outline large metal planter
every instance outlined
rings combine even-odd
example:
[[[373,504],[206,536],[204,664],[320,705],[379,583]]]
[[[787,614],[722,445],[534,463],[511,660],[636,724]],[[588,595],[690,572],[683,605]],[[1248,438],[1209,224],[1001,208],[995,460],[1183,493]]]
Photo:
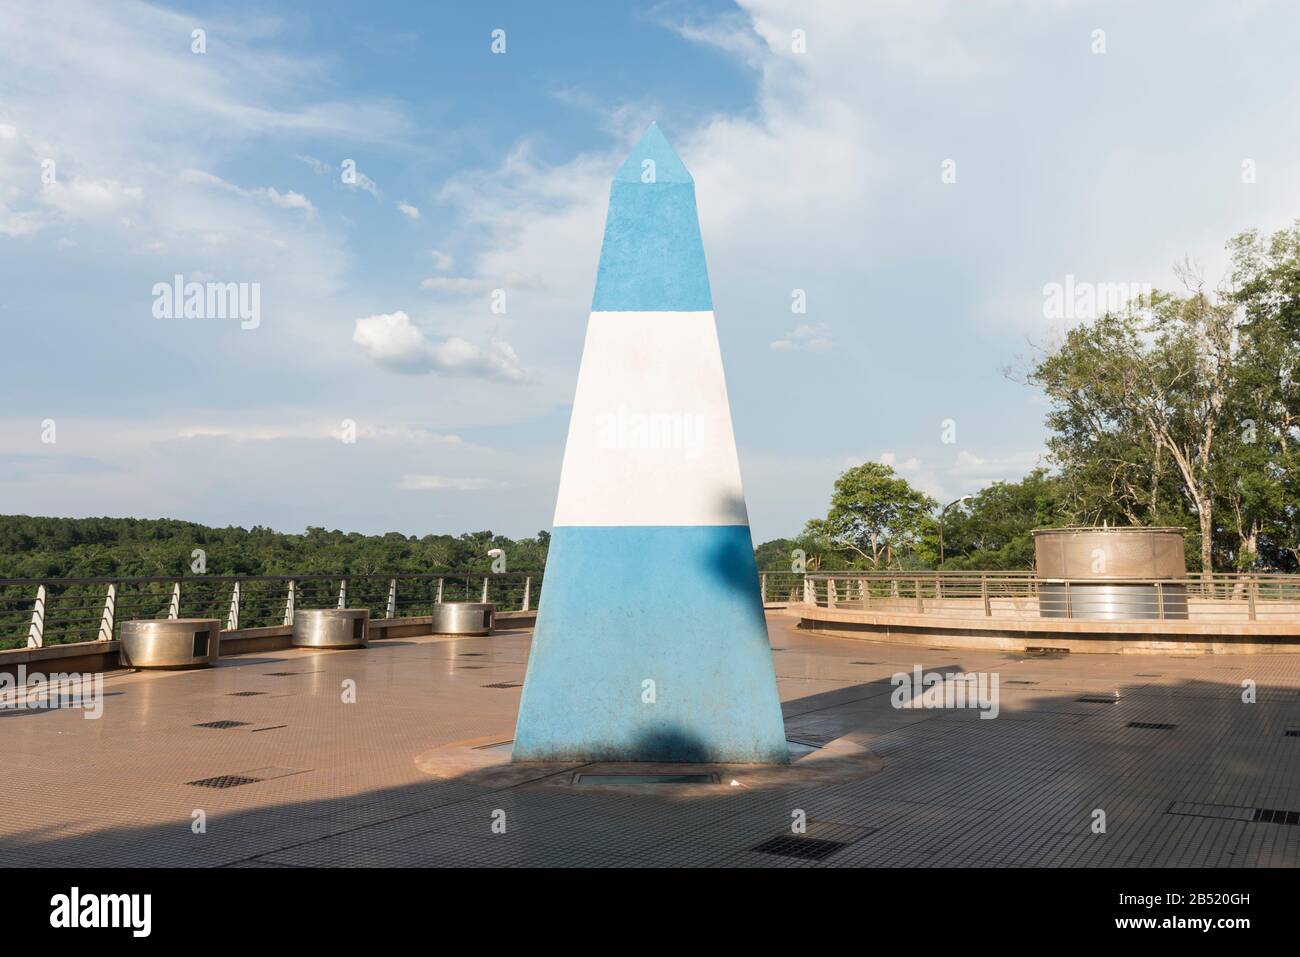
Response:
[[[489,635],[493,629],[495,608],[494,603],[441,603],[433,606],[432,619],[430,631],[435,634],[482,636]]]
[[[1109,620],[1188,619],[1187,587],[1178,580],[1187,578],[1182,528],[1092,528],[1041,529],[1033,531],[1040,617]]]
[[[296,647],[338,648],[361,647],[368,645],[369,621],[369,609],[359,608],[329,609],[297,609],[294,613],[292,645]]]
[[[206,667],[220,656],[220,622],[216,619],[161,619],[122,622],[120,633],[119,660],[123,666],[138,669],[177,669]]]

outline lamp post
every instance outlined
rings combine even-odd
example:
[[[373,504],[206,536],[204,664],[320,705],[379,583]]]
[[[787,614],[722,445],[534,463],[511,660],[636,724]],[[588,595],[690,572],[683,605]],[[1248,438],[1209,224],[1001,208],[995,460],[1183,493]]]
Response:
[[[955,505],[962,504],[971,500],[974,496],[967,494],[945,505],[941,511],[939,522],[939,546],[940,550],[939,559],[940,570],[944,560],[944,518],[947,511]]]

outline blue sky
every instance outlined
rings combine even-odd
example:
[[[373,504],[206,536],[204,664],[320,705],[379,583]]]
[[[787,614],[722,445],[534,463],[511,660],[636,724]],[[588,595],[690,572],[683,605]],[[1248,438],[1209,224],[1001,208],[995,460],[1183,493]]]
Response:
[[[1300,217],[1298,22],[1285,3],[803,3],[187,3],[164,5],[20,1],[0,5],[0,313],[7,358],[0,410],[0,513],[170,516],[212,523],[422,533],[490,529],[518,536],[549,526],[611,177],[646,123],[656,119],[693,172],[754,537],[791,534],[824,509],[836,473],[866,459],[883,459],[942,501],[1029,470],[1043,457],[1042,399],[1001,370],[1081,317],[1044,315],[1044,285],[1055,282],[1173,285],[1172,263],[1191,255],[1212,285],[1224,272],[1224,241],[1241,228],[1276,229]],[[179,273],[194,281],[258,284],[261,298],[257,328],[221,319],[155,319],[153,287]],[[791,313],[793,290],[806,293],[807,314]],[[193,30],[206,30],[206,53],[192,52]],[[490,50],[495,29],[505,30],[505,53]],[[355,422],[356,442],[341,441],[343,422]]]

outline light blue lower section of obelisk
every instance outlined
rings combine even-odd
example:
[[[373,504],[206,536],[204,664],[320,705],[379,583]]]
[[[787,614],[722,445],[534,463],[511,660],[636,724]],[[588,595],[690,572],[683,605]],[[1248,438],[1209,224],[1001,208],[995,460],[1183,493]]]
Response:
[[[513,749],[513,760],[779,763],[789,760],[748,526],[730,526],[556,527],[552,538]]]

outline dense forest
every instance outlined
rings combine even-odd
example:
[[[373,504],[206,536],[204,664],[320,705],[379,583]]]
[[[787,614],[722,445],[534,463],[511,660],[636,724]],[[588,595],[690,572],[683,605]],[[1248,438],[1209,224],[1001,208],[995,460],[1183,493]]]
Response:
[[[487,531],[458,535],[409,536],[394,532],[374,536],[310,527],[302,534],[281,533],[261,526],[215,528],[191,522],[165,519],[97,518],[73,519],[0,515],[0,578],[180,576],[192,573],[196,549],[202,551],[206,575],[263,575],[329,573],[356,575],[399,572],[488,571],[492,563],[488,550],[503,549],[510,572],[542,569],[551,535],[541,530],[535,537],[516,540]]]

